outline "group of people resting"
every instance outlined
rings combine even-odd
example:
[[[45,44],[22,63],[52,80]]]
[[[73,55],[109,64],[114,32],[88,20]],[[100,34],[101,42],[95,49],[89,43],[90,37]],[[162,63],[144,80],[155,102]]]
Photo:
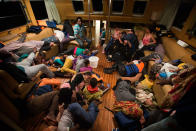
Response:
[[[152,98],[153,94],[152,93],[146,94],[144,90],[149,90],[153,83],[153,80],[158,79],[166,79],[172,81],[168,78],[178,75],[176,72],[182,71],[181,67],[184,63],[177,67],[169,63],[163,62],[163,58],[162,53],[157,52],[153,53],[148,56],[144,57],[144,54],[140,56],[138,54],[142,52],[144,53],[144,50],[155,50],[158,41],[154,37],[148,28],[146,28],[144,36],[142,40],[138,42],[133,30],[129,31],[128,33],[124,32],[120,32],[118,29],[114,31],[114,33],[104,51],[105,51],[106,58],[108,61],[112,61],[115,63],[109,68],[104,68],[104,73],[110,74],[115,71],[117,71],[121,77],[117,81],[116,86],[113,88],[115,93],[116,102],[114,106],[114,111],[120,111],[134,119],[138,114],[138,118],[136,118],[144,128],[143,127],[142,131],[153,131],[160,130],[164,131],[171,130],[185,130],[187,129],[192,130],[193,124],[192,120],[188,119],[191,115],[190,111],[196,110],[196,106],[193,106],[193,102],[189,101],[194,97],[193,92],[196,88],[192,87],[195,80],[190,83],[191,87],[189,89],[185,90],[188,91],[178,102],[173,105],[175,106],[171,108],[169,112],[164,113],[156,108],[150,112],[149,118],[145,120],[144,114],[141,110],[142,105],[147,105],[147,107],[153,106]],[[145,79],[141,81],[140,79],[145,73],[145,69],[147,61],[155,61],[156,64],[152,67],[150,77],[145,77]],[[137,57],[132,56],[133,54],[137,54]],[[178,96],[176,95],[174,99],[177,100]],[[191,70],[187,66],[187,70]],[[143,81],[148,80],[148,83]],[[121,121],[123,118],[119,118]],[[139,103],[139,107],[137,103]],[[186,121],[182,122],[186,119]],[[190,114],[188,115],[184,114]]]
[[[87,129],[91,127],[96,119],[97,115],[99,111],[98,106],[99,103],[100,105],[100,99],[103,92],[98,88],[99,84],[97,83],[101,82],[97,80],[90,72],[85,72],[87,73],[81,73],[76,75],[69,81],[62,81],[58,83],[58,87],[54,90],[50,92],[42,94],[42,95],[31,96],[28,100],[26,104],[26,108],[27,108],[30,114],[35,115],[44,111],[48,111],[48,112],[47,116],[43,119],[48,123],[46,124],[51,125],[61,131],[72,129],[72,128],[76,130],[83,129]],[[51,79],[48,79],[43,82],[39,83],[41,84],[39,88],[40,88],[44,85],[51,83]],[[86,104],[89,104],[88,107],[87,111],[81,107]],[[87,98],[87,101],[84,100],[84,98]],[[84,86],[86,82],[87,86]],[[56,115],[57,110],[58,114]]]
[[[89,66],[89,62],[88,58],[97,54],[99,51],[88,51],[92,42],[85,37],[85,28],[80,17],[77,18],[77,23],[74,27],[74,33],[72,28],[69,23],[65,22],[63,32],[58,30],[54,32],[54,35],[48,38],[43,39],[43,41],[32,41],[24,42],[25,38],[21,40],[9,43],[0,49],[0,69],[4,70],[10,74],[15,79],[20,83],[25,83],[30,81],[34,79],[39,71],[43,73],[42,77],[44,77],[40,82],[36,88],[35,92],[31,95],[24,101],[24,105],[20,109],[25,110],[28,114],[35,115],[39,113],[44,111],[48,111],[48,115],[43,119],[50,125],[58,126],[58,130],[68,130],[72,128],[78,129],[79,128],[90,128],[94,122],[99,111],[97,106],[100,102],[100,99],[103,94],[102,88],[104,88],[103,79],[99,75],[92,72],[92,68]],[[42,51],[50,49],[54,44],[60,42],[60,54],[56,56],[49,60],[45,60],[45,55]],[[79,47],[74,46],[66,50],[63,49],[62,46],[67,40],[66,36],[71,36],[74,35],[76,40],[79,44]],[[60,76],[64,78],[66,77],[73,78],[69,81],[65,81],[54,78],[55,76],[59,77]],[[84,110],[81,106],[89,104],[88,111]],[[53,72],[49,66],[53,66],[58,70],[55,72]],[[44,88],[51,86],[52,88],[45,90]],[[83,44],[87,41],[87,47]],[[59,73],[64,73],[64,75],[59,75]],[[55,113],[58,112],[58,115]],[[20,104],[16,106],[20,106]]]

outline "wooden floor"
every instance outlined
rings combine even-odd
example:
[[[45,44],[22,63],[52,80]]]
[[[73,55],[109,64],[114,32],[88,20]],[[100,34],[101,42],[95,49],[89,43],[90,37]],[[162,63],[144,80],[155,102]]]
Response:
[[[105,59],[105,55],[101,53],[101,50],[100,50],[97,56],[100,58],[98,66],[99,67],[93,70],[93,71],[97,73],[101,76],[103,77],[105,84],[108,83],[112,86],[111,87],[109,91],[102,97],[102,101],[103,103],[99,105],[99,109],[100,111],[92,129],[90,130],[93,131],[111,131],[115,126],[115,124],[113,118],[113,114],[104,108],[104,106],[111,108],[114,102],[114,97],[112,87],[116,84],[117,74],[115,71],[113,74],[106,74],[103,72],[103,68],[108,67],[109,67],[113,64],[110,62],[110,63]]]
[[[99,52],[97,56],[99,57],[99,60],[98,67],[95,69],[92,70],[97,73],[101,76],[103,77],[105,85],[107,85],[108,82],[111,86],[110,90],[105,93],[102,98],[102,104],[99,105],[99,112],[96,121],[93,126],[91,130],[90,128],[89,131],[111,131],[113,127],[114,129],[116,126],[116,125],[113,119],[113,114],[104,108],[104,106],[111,108],[114,102],[114,97],[112,87],[115,85],[117,77],[117,73],[115,72],[112,74],[106,74],[102,71],[105,67],[109,67],[113,64],[110,62],[110,63],[105,59],[105,55],[101,53],[101,49],[99,49]],[[48,127],[43,120],[44,114],[37,116],[33,119],[28,122],[31,126],[23,125],[23,129],[29,131],[49,131],[45,129]],[[34,120],[35,119],[37,120]]]

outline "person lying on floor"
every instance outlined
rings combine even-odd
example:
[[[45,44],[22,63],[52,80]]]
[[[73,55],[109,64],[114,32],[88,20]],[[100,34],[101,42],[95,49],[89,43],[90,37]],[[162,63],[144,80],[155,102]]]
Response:
[[[73,65],[73,63],[74,57],[72,56],[67,56],[64,63],[63,67],[61,68],[61,72],[67,72],[71,73],[76,74],[76,71],[71,69]]]
[[[57,55],[59,56],[55,56],[50,59],[46,62],[45,63],[50,66],[57,67],[63,67],[66,57],[66,55]]]
[[[38,49],[34,48],[34,52],[30,53],[27,58],[26,57],[23,61],[19,62],[16,62],[13,64],[27,75],[28,79],[32,79],[39,71],[43,71],[41,72],[47,75],[46,76],[50,78],[54,77],[53,71],[52,73],[45,64],[32,65],[33,61],[33,60],[35,57],[35,53],[37,50]],[[5,64],[10,64],[12,63],[8,63],[4,62],[5,66],[7,65]]]
[[[140,80],[138,79],[142,76],[142,72],[144,68],[144,62],[143,62],[140,60],[135,60],[126,64],[121,64],[123,63],[119,61],[117,62],[113,65],[112,66],[111,68],[104,68],[104,72],[108,74],[110,74],[115,71],[119,71],[117,72],[122,76],[121,79],[124,80],[130,80],[128,81],[134,82],[138,80]]]
[[[59,30],[54,30],[54,34],[50,37],[42,39],[42,41],[50,43],[53,42],[57,44],[58,44],[59,48],[59,51],[62,52],[63,52],[64,48],[64,45],[71,41],[73,39],[69,39],[71,38],[65,36],[64,32],[63,32]]]
[[[82,56],[78,56],[78,57],[74,59],[73,66],[73,68],[77,73],[80,72],[81,67],[82,69],[82,71],[86,71],[91,70],[92,72],[92,68],[90,67],[89,66],[89,60],[87,59],[83,59]],[[83,67],[86,67],[86,69],[84,68]]]
[[[7,44],[2,48],[0,50],[5,50],[9,52],[13,52],[15,55],[20,56],[24,54],[31,54],[29,53],[33,52],[34,48],[37,48],[37,51],[45,51],[50,50],[51,47],[54,46],[54,42],[46,42],[42,41],[30,40],[32,41],[21,42],[17,41],[13,41]]]
[[[91,102],[93,100],[99,100],[100,102],[100,99],[103,93],[103,91],[99,89],[97,85],[98,85],[98,82],[96,78],[91,78],[90,83],[87,87],[85,87],[83,91],[84,95],[88,102]]]
[[[98,52],[99,51],[95,50],[91,52],[87,49],[80,48],[75,46],[73,46],[71,47],[62,53],[61,54],[69,55],[73,55],[76,56],[74,55],[78,56],[81,55],[84,59],[89,58],[91,56],[95,56]]]

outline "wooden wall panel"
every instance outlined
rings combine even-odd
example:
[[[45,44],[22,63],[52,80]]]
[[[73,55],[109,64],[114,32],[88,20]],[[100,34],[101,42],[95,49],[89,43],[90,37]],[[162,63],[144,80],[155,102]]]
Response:
[[[184,28],[183,26],[182,30],[177,29],[174,27],[171,28],[172,32],[174,33],[177,38],[183,41],[184,41],[189,44],[195,48],[196,48],[196,37],[192,37],[191,39],[187,33],[187,30],[193,26],[193,22],[194,24],[196,21],[196,17],[195,19],[196,15],[195,16],[196,12],[196,4],[195,4],[192,10],[193,11],[191,11],[189,16],[184,24]]]
[[[72,14],[75,14],[74,9],[72,3],[72,1],[70,0],[54,0],[56,4],[56,6],[59,12],[60,18],[61,16],[61,21],[65,21],[64,20],[69,18],[66,17]]]
[[[127,22],[140,23],[148,23],[150,20],[151,14],[153,11],[157,11],[159,12],[163,11],[165,7],[165,2],[166,4],[167,0],[149,0],[144,16],[138,17],[132,16],[132,13],[134,4],[134,0],[125,0],[124,4],[123,13],[122,15],[114,15],[114,13],[111,17],[111,21]],[[56,5],[62,20],[67,19],[74,19],[78,16],[80,16],[87,20],[88,18],[88,0],[84,0],[84,14],[75,14],[71,0],[55,0]],[[103,0],[103,14],[91,14],[91,19],[93,19],[108,20],[105,18],[107,18],[109,10],[109,0]],[[91,13],[93,12],[92,5],[91,3],[90,7]],[[123,17],[126,16],[125,18]]]

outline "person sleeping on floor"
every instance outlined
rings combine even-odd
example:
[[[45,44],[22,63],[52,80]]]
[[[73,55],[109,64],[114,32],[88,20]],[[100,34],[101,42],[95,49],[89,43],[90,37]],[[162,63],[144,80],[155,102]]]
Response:
[[[24,75],[25,74],[29,80],[31,79],[40,71],[45,74],[46,74],[46,76],[50,78],[54,77],[54,73],[50,71],[46,65],[44,64],[32,65],[33,63],[33,61],[35,57],[35,53],[37,50],[38,49],[34,48],[34,52],[32,52],[28,55],[29,56],[20,62],[10,62],[6,61],[6,60],[3,53],[1,51],[0,53],[1,59],[0,57],[1,61],[0,64],[2,65],[1,67],[9,73],[14,72],[10,70],[16,70],[16,68],[20,70],[21,73],[22,71]],[[10,55],[9,53],[10,58],[13,58],[11,53]],[[7,69],[9,68],[5,68],[9,66],[11,68]]]
[[[139,80],[139,79],[142,75],[143,70],[145,65],[143,64],[145,63],[140,60],[135,60],[131,62],[126,63],[128,64],[124,64],[120,61],[114,63],[116,64],[113,64],[111,68],[104,68],[104,73],[109,74],[113,73],[114,71],[118,71],[118,73],[122,76],[121,79],[124,80],[131,80],[129,81],[134,82],[138,80]]]

